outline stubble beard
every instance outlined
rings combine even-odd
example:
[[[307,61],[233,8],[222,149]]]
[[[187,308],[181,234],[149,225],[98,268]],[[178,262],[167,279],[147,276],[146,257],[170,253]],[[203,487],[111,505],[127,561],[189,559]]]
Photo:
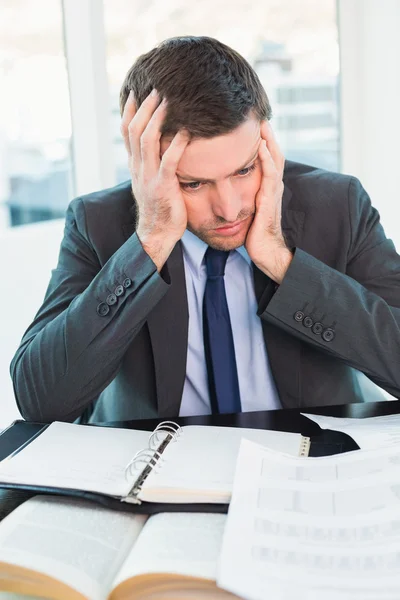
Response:
[[[195,235],[209,246],[217,250],[228,251],[233,250],[244,245],[249,230],[254,218],[254,212],[241,216],[240,220],[245,220],[252,217],[245,229],[232,236],[226,236],[219,235],[213,231],[217,227],[223,227],[225,223],[219,223],[209,227],[195,230],[188,225],[188,229]]]

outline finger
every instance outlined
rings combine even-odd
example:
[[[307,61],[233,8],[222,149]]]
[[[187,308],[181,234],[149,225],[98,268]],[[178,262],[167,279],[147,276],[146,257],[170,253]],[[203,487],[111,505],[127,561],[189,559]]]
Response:
[[[134,164],[140,164],[141,155],[140,146],[140,139],[155,110],[156,110],[159,104],[159,96],[155,89],[151,93],[143,102],[128,125],[128,136],[130,149]]]
[[[164,99],[154,112],[147,125],[140,139],[140,144],[141,160],[146,173],[154,175],[158,172],[160,165],[160,150],[161,128],[166,115],[167,107],[166,99]]]
[[[267,121],[263,121],[261,125],[260,131],[262,139],[266,141],[268,149],[277,168],[282,174],[283,172],[285,160],[280,148],[278,144],[273,130],[271,124]]]
[[[131,155],[131,150],[130,146],[129,139],[128,127],[134,116],[136,111],[136,105],[134,99],[133,91],[131,90],[125,104],[121,121],[120,128],[126,150],[129,156]]]
[[[180,161],[187,146],[190,142],[190,134],[182,128],[174,137],[161,159],[160,172],[161,177],[167,179],[171,179],[176,176],[177,169]]]
[[[262,139],[260,142],[259,151],[259,157],[262,167],[263,176],[260,188],[260,192],[257,196],[258,201],[257,205],[259,209],[263,207],[265,210],[270,211],[274,206],[278,213],[277,218],[279,223],[279,216],[281,208],[281,200],[284,188],[282,177],[278,171],[267,146],[266,141]],[[270,198],[275,197],[275,202],[271,204],[263,202],[264,198]]]
[[[261,163],[262,169],[262,174],[263,178],[268,179],[276,179],[278,174],[278,170],[270,152],[265,139],[261,139],[260,142],[258,155]]]

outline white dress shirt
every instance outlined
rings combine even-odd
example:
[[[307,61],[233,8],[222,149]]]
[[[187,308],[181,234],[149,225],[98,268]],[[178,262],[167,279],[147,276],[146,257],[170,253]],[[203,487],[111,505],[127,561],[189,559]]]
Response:
[[[257,315],[257,304],[255,296],[253,274],[251,260],[243,246],[230,253],[226,264],[224,280],[233,336],[238,374],[242,411],[278,409],[281,405],[271,372],[260,319]],[[207,276],[204,258],[208,245],[186,229],[182,239],[189,317],[188,344],[186,375],[180,411],[180,416],[211,414],[203,336],[202,307]]]

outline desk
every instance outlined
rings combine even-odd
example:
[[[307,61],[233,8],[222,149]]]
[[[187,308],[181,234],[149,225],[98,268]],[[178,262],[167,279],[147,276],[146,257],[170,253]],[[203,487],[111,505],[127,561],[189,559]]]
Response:
[[[400,400],[371,403],[339,405],[326,407],[294,409],[284,409],[273,411],[259,411],[235,414],[198,416],[194,417],[179,417],[173,420],[181,425],[209,425],[267,429],[300,433],[314,438],[321,434],[321,430],[317,424],[302,416],[299,412],[305,412],[340,417],[362,418],[400,413]],[[19,490],[0,490],[0,520],[20,504],[32,496],[32,492]],[[152,431],[163,419],[152,419],[150,420],[114,422],[100,424],[104,426],[131,428]]]
[[[226,426],[246,428],[258,428],[301,433],[308,436],[318,434],[319,427],[308,419],[304,418],[300,413],[307,413],[346,418],[363,418],[387,415],[400,413],[400,400],[366,403],[360,403],[296,409],[285,409],[266,411],[259,411],[222,415],[210,415],[191,417],[180,417],[172,419],[180,425],[205,425]],[[151,419],[151,420],[112,422],[106,424],[107,426],[149,430],[153,430],[163,419]]]
[[[260,428],[301,433],[308,436],[318,436],[321,432],[319,426],[301,415],[299,409],[289,409],[291,410],[261,411],[231,415],[215,415],[177,418],[173,420],[181,425],[205,425],[228,426],[247,428]],[[301,409],[302,412],[340,417],[362,418],[400,413],[400,401],[388,401],[373,403],[341,405],[307,409]],[[0,520],[20,504],[32,496],[31,492],[16,490],[0,490]],[[100,425],[104,426],[132,428],[152,431],[163,419],[152,419],[152,420],[113,422]],[[30,600],[27,596],[6,593],[0,591],[0,600]]]

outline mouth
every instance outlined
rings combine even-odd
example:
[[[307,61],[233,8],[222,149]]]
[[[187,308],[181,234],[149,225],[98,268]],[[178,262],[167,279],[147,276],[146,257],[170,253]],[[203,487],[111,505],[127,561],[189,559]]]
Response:
[[[232,235],[240,231],[243,227],[245,223],[248,219],[246,219],[229,225],[214,229],[213,231],[216,233],[224,235]]]

